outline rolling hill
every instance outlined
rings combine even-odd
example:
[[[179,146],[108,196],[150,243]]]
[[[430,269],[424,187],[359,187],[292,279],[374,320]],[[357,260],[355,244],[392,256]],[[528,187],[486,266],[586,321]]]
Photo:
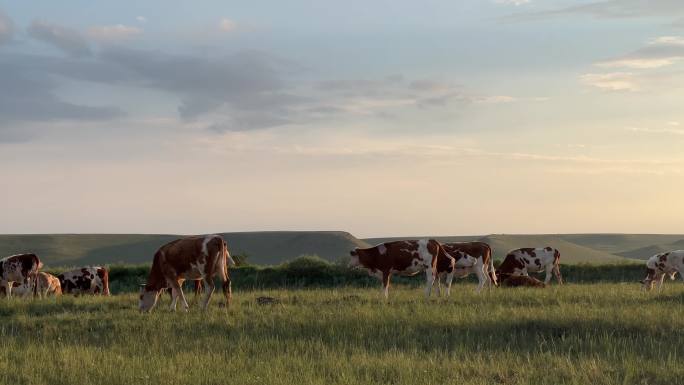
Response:
[[[348,251],[356,247],[363,247],[389,241],[403,239],[432,238],[445,242],[480,240],[487,242],[493,247],[495,258],[502,259],[507,251],[518,247],[551,246],[560,249],[563,263],[590,263],[597,264],[638,262],[660,252],[677,249],[684,249],[684,235],[620,234],[558,234],[524,235],[496,234],[481,236],[397,237],[358,239],[348,232],[338,231],[274,231],[270,232],[245,232],[223,233],[232,254],[247,254],[251,263],[260,264],[277,264],[306,254],[315,255],[333,261],[348,255]],[[123,263],[150,263],[156,248],[180,236],[179,235],[161,234],[45,234],[41,235],[0,235],[0,257],[28,251],[37,253],[47,265],[54,266]]]
[[[54,234],[52,235],[0,235],[0,256],[29,252],[36,252],[46,264],[51,266],[117,263],[150,263],[159,246],[179,237],[179,235],[106,234]],[[273,232],[253,232],[223,233],[232,254],[248,254],[250,263],[263,264],[275,264],[305,254],[313,254],[331,260],[347,255],[348,251],[356,247],[368,247],[366,243],[346,232],[338,231],[277,231]]]

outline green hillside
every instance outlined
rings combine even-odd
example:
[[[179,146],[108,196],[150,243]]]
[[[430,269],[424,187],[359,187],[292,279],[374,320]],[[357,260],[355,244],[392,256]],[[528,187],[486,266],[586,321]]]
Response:
[[[481,240],[487,242],[493,247],[495,258],[502,259],[509,250],[521,247],[551,246],[560,249],[563,263],[590,263],[597,264],[631,262],[638,262],[660,252],[684,248],[684,235],[630,234],[558,234],[524,235],[497,234],[481,236],[401,237],[358,239],[347,232],[339,231],[275,231],[271,232],[249,232],[223,233],[232,254],[247,254],[251,262],[257,264],[277,264],[304,254],[314,254],[331,261],[347,256],[349,250],[394,240],[405,239],[434,238],[442,242]],[[179,235],[149,234],[48,234],[44,235],[0,235],[0,256],[26,252],[36,252],[48,266],[124,263],[149,263],[158,247],[180,236]]]
[[[104,234],[55,234],[51,235],[0,235],[0,256],[29,252],[37,253],[47,265],[76,265],[115,263],[150,263],[154,253],[160,246],[179,237],[179,235]],[[275,264],[305,254],[315,254],[332,261],[347,254],[354,247],[368,247],[366,243],[345,232],[327,231],[313,232],[297,231],[287,232],[257,232],[223,233],[232,254],[248,254],[250,262],[258,264]]]

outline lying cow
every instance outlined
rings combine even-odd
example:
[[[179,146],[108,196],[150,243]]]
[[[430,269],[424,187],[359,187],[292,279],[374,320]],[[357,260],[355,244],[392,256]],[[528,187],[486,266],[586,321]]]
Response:
[[[455,259],[455,270],[453,276],[460,278],[464,278],[473,273],[477,276],[479,284],[476,290],[479,292],[486,285],[497,285],[497,277],[494,268],[491,249],[488,244],[481,242],[458,242],[456,243],[446,243],[442,244],[445,251]],[[448,271],[441,269],[441,264],[438,268],[438,293],[440,289],[442,277],[447,275]],[[448,294],[451,282],[447,280],[446,285]]]
[[[0,288],[1,286],[8,299],[11,296],[13,283],[17,283],[20,285],[30,285],[36,274],[43,265],[42,263],[36,254],[29,253],[10,256],[0,259]]]
[[[178,298],[180,297],[185,311],[189,308],[181,286],[185,280],[203,280],[206,292],[204,301],[202,306],[205,310],[215,289],[214,278],[217,274],[223,280],[223,292],[228,306],[232,298],[231,282],[227,266],[234,263],[228,252],[226,243],[220,235],[207,235],[205,236],[196,236],[179,239],[163,245],[155,254],[151,270],[147,282],[141,289],[139,307],[142,312],[151,311],[155,306],[160,295],[164,289],[171,288],[172,292],[171,310],[175,311]]]
[[[351,258],[349,268],[366,268],[370,275],[380,278],[382,282],[384,296],[387,300],[391,275],[396,274],[406,276],[412,276],[425,271],[427,283],[425,291],[426,298],[430,295],[437,273],[437,267],[438,259],[441,259],[448,282],[453,278],[453,272],[455,263],[454,258],[447,254],[441,244],[434,240],[417,240],[397,241],[385,243],[369,248],[362,249],[356,248],[350,252]],[[447,295],[449,292],[447,287]]]
[[[542,248],[522,248],[513,250],[508,253],[498,269],[499,274],[524,275],[527,276],[529,272],[541,272],[545,271],[546,275],[544,283],[548,285],[550,283],[552,272],[559,284],[562,284],[562,277],[559,269],[560,255],[559,251],[550,247]]]
[[[76,269],[62,273],[57,276],[63,293],[73,294],[77,295],[82,294],[101,294],[106,296],[110,296],[109,283],[109,277],[108,272],[105,268],[98,266],[93,266]]]
[[[521,275],[503,274],[500,277],[501,281],[500,285],[506,287],[524,287],[545,288],[547,284],[533,277]]]
[[[649,258],[646,263],[647,269],[647,275],[642,281],[644,290],[651,290],[656,282],[658,282],[658,289],[661,290],[665,275],[668,275],[672,281],[678,272],[684,281],[684,275],[681,274],[684,272],[684,250],[678,250],[657,254]]]
[[[62,294],[60,280],[53,275],[43,272],[38,272],[36,275],[36,279],[32,280],[29,284],[19,284],[15,282],[12,289],[13,293],[22,296],[27,296],[32,295],[40,298],[50,296],[59,296]]]

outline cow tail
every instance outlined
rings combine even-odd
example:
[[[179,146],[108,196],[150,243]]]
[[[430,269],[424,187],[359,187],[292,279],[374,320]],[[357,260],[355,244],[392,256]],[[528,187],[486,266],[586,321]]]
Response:
[[[109,276],[108,271],[107,269],[103,267],[102,269],[103,273],[102,277],[103,285],[103,293],[106,297],[111,295],[109,287]]]

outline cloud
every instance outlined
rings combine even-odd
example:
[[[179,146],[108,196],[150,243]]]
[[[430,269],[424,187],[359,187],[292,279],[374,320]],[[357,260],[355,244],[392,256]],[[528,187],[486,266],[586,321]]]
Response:
[[[222,18],[219,23],[218,27],[220,31],[227,32],[231,32],[237,29],[237,25],[233,20],[226,18]]]
[[[4,13],[0,9],[0,45],[8,42],[12,40],[14,32],[14,25],[11,19]]]
[[[544,19],[551,17],[582,15],[603,19],[624,18],[663,17],[675,17],[684,15],[684,3],[680,0],[600,0],[551,10],[512,15],[504,18],[513,21],[518,21]]]
[[[637,91],[639,88],[637,84],[633,73],[625,72],[616,72],[612,73],[595,74],[593,73],[581,75],[580,79],[584,84],[608,91]]]
[[[684,58],[684,38],[677,36],[663,36],[652,40],[645,46],[626,55],[612,59],[603,61],[596,63],[596,66],[608,68],[654,69],[669,66]]]
[[[143,16],[137,16],[136,19],[139,23],[145,23],[147,22],[147,18]]]
[[[670,127],[656,128],[634,127],[627,127],[626,130],[637,133],[658,134],[684,135],[684,129],[678,128],[674,128],[679,126],[679,122],[669,122],[666,124]]]
[[[102,41],[115,41],[128,39],[140,35],[143,31],[141,28],[119,24],[115,25],[107,26],[99,26],[91,27],[88,32],[88,36],[95,40]]]
[[[39,122],[63,120],[79,120],[88,121],[112,119],[123,115],[122,111],[114,107],[90,106],[76,104],[64,101],[57,96],[56,89],[58,84],[52,77],[45,73],[36,73],[19,61],[13,61],[3,57],[0,61],[0,82],[3,86],[3,91],[0,95],[0,135],[6,138],[10,129],[17,130],[7,123],[30,122]],[[18,137],[15,131],[11,138]]]
[[[511,5],[518,6],[531,3],[531,0],[494,0],[494,3],[498,4],[507,5]]]
[[[30,36],[34,38],[55,46],[68,54],[75,57],[89,56],[91,51],[88,43],[82,35],[76,30],[54,24],[44,21],[33,21],[27,30]]]

